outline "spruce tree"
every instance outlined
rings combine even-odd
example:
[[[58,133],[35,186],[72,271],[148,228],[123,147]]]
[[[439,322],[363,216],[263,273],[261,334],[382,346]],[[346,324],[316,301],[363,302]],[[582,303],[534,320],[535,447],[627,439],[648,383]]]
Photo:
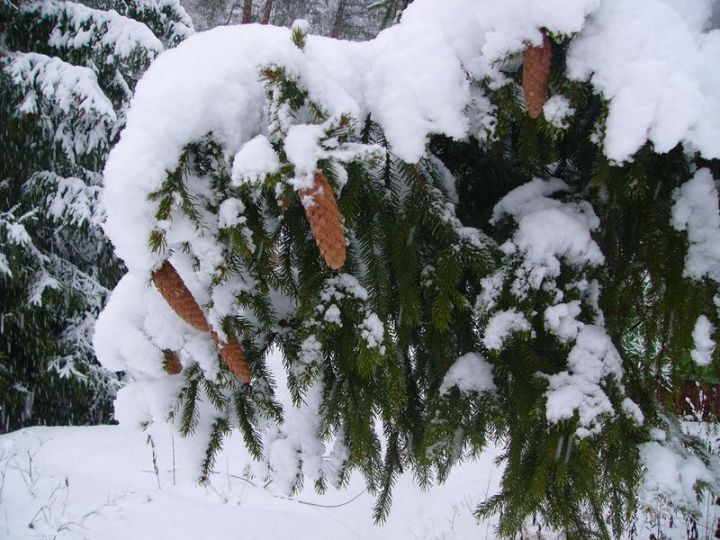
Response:
[[[620,56],[597,52],[625,29],[623,12],[591,2],[558,2],[565,10],[542,10],[520,25],[492,0],[439,5],[418,0],[409,7],[398,25],[367,44],[352,44],[307,36],[306,24],[296,23],[290,33],[272,28],[225,29],[199,37],[151,68],[124,137],[112,153],[106,169],[109,235],[129,268],[99,320],[94,344],[104,365],[129,374],[115,411],[122,421],[150,429],[167,421],[206,444],[198,478],[207,483],[225,437],[236,429],[260,465],[251,470],[292,493],[310,479],[318,490],[345,483],[352,470],[360,471],[377,499],[375,519],[387,517],[397,476],[410,469],[421,485],[445,479],[455,463],[474,457],[492,441],[504,447],[502,491],[480,505],[477,516],[500,514],[499,534],[513,538],[534,517],[570,538],[619,537],[639,506],[638,490],[655,455],[665,455],[703,474],[682,479],[701,493],[720,478],[719,462],[679,428],[673,398],[687,375],[679,359],[687,357],[717,374],[720,219],[716,181],[720,176],[720,150],[711,120],[692,115],[681,130],[658,97],[655,117],[621,117],[638,86]],[[173,83],[202,73],[203,84],[158,111],[151,108]],[[699,58],[707,59],[720,37],[695,26]],[[671,503],[694,516],[699,500],[692,490]],[[276,398],[277,379],[285,379],[294,405],[283,410]],[[183,282],[166,291],[161,275],[169,263]],[[273,372],[266,361],[272,350],[282,351],[284,372]],[[720,103],[720,87],[710,84],[704,107]],[[242,356],[250,371],[250,383],[234,361]],[[132,355],[115,335],[133,336]],[[655,39],[658,32],[641,24],[639,35]],[[204,54],[218,63],[211,69],[199,60]],[[235,51],[256,51],[250,61]],[[180,123],[173,115],[193,109]],[[667,11],[669,25],[680,16]],[[615,3],[632,11],[632,1]]]
[[[97,365],[91,344],[94,322],[106,298],[123,271],[100,227],[104,219],[101,172],[108,152],[122,128],[131,93],[142,73],[165,46],[175,45],[193,31],[188,17],[177,3],[144,0],[96,3],[100,9],[65,1],[32,2],[3,0],[0,6],[0,216],[0,432],[35,424],[86,424],[110,420],[110,406],[119,382],[116,376]]]

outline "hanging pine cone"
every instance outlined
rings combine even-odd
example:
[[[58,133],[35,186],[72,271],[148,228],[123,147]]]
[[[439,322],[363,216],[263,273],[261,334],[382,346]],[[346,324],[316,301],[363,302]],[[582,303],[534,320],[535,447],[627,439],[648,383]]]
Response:
[[[552,50],[550,40],[544,32],[543,35],[543,43],[541,47],[530,46],[525,49],[523,57],[523,87],[526,106],[528,113],[531,118],[538,118],[542,113],[543,107],[548,98],[549,93],[548,88],[550,70],[552,55]]]
[[[324,174],[320,170],[314,174],[314,186],[300,191],[300,196],[317,245],[328,267],[335,270],[339,269],[344,265],[346,258],[346,250],[344,230],[341,217],[333,191]]]
[[[163,369],[169,374],[173,375],[181,373],[182,369],[182,365],[179,359],[177,352],[169,350],[164,350],[163,352],[164,356]]]
[[[169,261],[165,260],[160,268],[152,273],[152,279],[161,294],[174,311],[179,316],[186,322],[198,330],[206,332],[211,330],[204,314],[179,274]]]
[[[211,330],[204,314],[179,274],[170,262],[166,260],[159,269],[153,272],[153,280],[157,288],[173,310],[186,322],[200,331],[210,332],[213,340],[221,357],[237,377],[247,384],[251,382],[250,370],[242,346],[235,338],[231,338],[228,343],[221,342],[215,332]],[[164,369],[171,374],[176,374],[182,370],[182,366],[175,352],[169,351],[164,351],[165,355]]]
[[[250,369],[243,349],[240,343],[234,337],[230,336],[227,343],[223,343],[214,331],[212,336],[221,356],[230,369],[239,379],[248,384],[250,383],[251,379]]]

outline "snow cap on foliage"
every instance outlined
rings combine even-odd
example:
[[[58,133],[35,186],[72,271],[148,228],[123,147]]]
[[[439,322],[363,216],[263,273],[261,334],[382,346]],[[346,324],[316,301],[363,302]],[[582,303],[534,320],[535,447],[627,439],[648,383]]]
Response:
[[[544,315],[546,328],[559,337],[562,341],[566,342],[575,340],[579,332],[584,325],[575,318],[581,313],[581,306],[579,301],[572,301],[567,303],[562,303],[548,307],[545,311]]]
[[[45,0],[41,2],[32,3],[24,9],[35,16],[49,19],[54,17],[58,22],[51,33],[48,45],[61,49],[77,49],[88,47],[97,53],[107,52],[112,56],[128,60],[133,54],[148,55],[151,59],[165,49],[161,42],[145,24],[119,14],[113,10],[106,11],[91,8],[82,4],[68,1]]]
[[[523,314],[514,309],[496,312],[489,320],[485,329],[482,341],[486,348],[490,350],[501,350],[505,342],[511,334],[519,332],[531,332],[531,326]]]
[[[716,282],[720,282],[720,211],[718,207],[718,191],[710,171],[704,168],[697,171],[692,179],[676,190],[674,194],[675,203],[672,209],[671,223],[676,230],[687,231],[689,246],[685,261],[684,275],[699,280],[706,276]]]
[[[608,377],[613,377],[619,385],[623,374],[622,361],[612,341],[603,328],[593,325],[584,325],[580,330],[574,345],[568,357],[568,370],[552,375],[545,375],[549,383],[547,391],[546,417],[549,422],[554,423],[571,418],[577,413],[580,426],[576,433],[579,437],[585,437],[597,432],[601,429],[602,416],[614,414],[614,409],[602,386]]]
[[[470,393],[474,392],[479,394],[496,391],[496,387],[493,379],[492,368],[491,364],[484,358],[480,354],[471,352],[459,357],[446,373],[439,390],[439,394],[443,395],[449,392],[451,388],[456,387],[463,393]]]
[[[234,184],[238,185],[244,181],[256,183],[262,181],[268,174],[272,174],[278,171],[280,164],[278,157],[269,140],[264,135],[259,135],[246,142],[235,156],[232,169],[232,179]]]
[[[491,223],[497,223],[506,215],[517,221],[517,228],[512,238],[500,247],[507,256],[518,254],[522,257],[522,263],[512,287],[513,293],[520,298],[524,297],[529,289],[539,289],[546,280],[552,280],[560,275],[561,261],[575,267],[596,266],[604,263],[604,258],[596,242],[592,239],[591,232],[599,227],[600,221],[587,201],[563,202],[549,197],[554,194],[569,189],[565,182],[554,178],[543,180],[537,178],[509,192],[494,208]]]
[[[543,115],[546,120],[555,127],[559,129],[564,129],[568,127],[568,119],[573,116],[575,112],[575,108],[571,104],[570,100],[564,96],[560,95],[550,97],[543,107]]]
[[[713,68],[720,56],[720,31],[704,32],[710,16],[709,0],[691,0],[687,2],[672,0],[605,0],[570,44],[567,57],[568,74],[571,79],[588,80],[610,102],[603,150],[610,159],[620,162],[627,160],[649,140],[657,152],[667,152],[683,141],[709,158],[720,158],[720,72]]]
[[[70,160],[100,149],[106,149],[109,144],[109,136],[118,119],[112,104],[98,84],[97,76],[90,68],[67,63],[59,58],[31,52],[15,52],[0,60],[0,65],[18,89],[25,94],[16,112],[20,115],[33,114],[42,118],[46,135],[59,143]]]
[[[700,315],[697,320],[692,335],[695,347],[691,352],[692,359],[698,366],[708,366],[712,361],[712,356],[714,352],[716,344],[711,337],[715,330],[714,326],[710,322],[706,316]]]
[[[645,470],[639,493],[640,502],[656,508],[658,500],[671,502],[674,506],[682,508],[695,508],[699,505],[695,489],[698,482],[712,483],[715,477],[712,473],[699,458],[684,451],[675,440],[667,445],[652,441],[639,445],[640,458]]]

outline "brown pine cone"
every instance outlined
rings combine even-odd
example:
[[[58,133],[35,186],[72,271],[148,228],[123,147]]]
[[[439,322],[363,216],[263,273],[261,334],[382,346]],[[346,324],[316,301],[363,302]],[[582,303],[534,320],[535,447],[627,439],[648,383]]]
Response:
[[[550,41],[546,34],[543,32],[543,43],[541,47],[530,46],[525,49],[523,59],[523,87],[526,106],[528,113],[531,118],[538,118],[542,113],[543,107],[548,98],[549,93],[548,89],[550,69],[552,57],[552,49]]]
[[[163,369],[169,374],[173,375],[181,373],[182,369],[182,365],[179,359],[178,355],[176,351],[164,350],[163,352],[164,356]]]
[[[167,259],[159,269],[153,272],[153,281],[162,295],[174,311],[186,322],[200,331],[210,332],[213,340],[221,357],[236,376],[247,384],[251,383],[251,377],[248,363],[241,345],[235,338],[231,337],[228,343],[222,343],[215,332],[211,330],[204,314],[184,282],[171,263]],[[177,374],[183,369],[176,352],[170,351],[164,351],[165,357],[164,368],[170,374]]]
[[[314,184],[311,188],[300,190],[300,196],[317,245],[328,267],[335,270],[339,269],[344,265],[346,258],[346,250],[344,230],[341,217],[333,191],[324,174],[320,170],[314,174]]]
[[[152,279],[161,294],[174,311],[179,316],[186,322],[198,330],[207,332],[211,330],[204,314],[179,274],[169,261],[165,260],[160,268],[152,273]]]
[[[234,337],[230,336],[227,343],[223,343],[215,332],[211,333],[220,355],[233,373],[241,380],[247,384],[251,383],[251,374],[248,362],[243,349],[241,345]]]

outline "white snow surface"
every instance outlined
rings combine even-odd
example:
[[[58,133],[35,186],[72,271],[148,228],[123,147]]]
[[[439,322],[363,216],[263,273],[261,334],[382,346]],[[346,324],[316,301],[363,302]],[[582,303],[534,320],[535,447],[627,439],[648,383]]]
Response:
[[[532,328],[524,315],[515,309],[511,309],[497,312],[489,319],[485,329],[482,340],[484,346],[490,350],[501,350],[508,337],[514,333],[521,332],[530,332]]]
[[[695,347],[691,352],[691,356],[694,362],[700,366],[708,366],[712,361],[712,356],[714,352],[716,344],[714,340],[710,336],[715,332],[715,328],[705,315],[700,315],[697,320],[692,335]]]
[[[0,494],[0,537],[7,540],[124,540],[195,540],[199,539],[316,540],[437,540],[494,539],[494,521],[477,523],[471,513],[477,504],[497,492],[503,468],[494,461],[502,449],[492,446],[475,460],[462,463],[451,471],[445,484],[423,491],[415,483],[411,472],[400,475],[395,486],[392,510],[385,525],[375,526],[370,519],[375,499],[365,491],[363,481],[354,474],[345,490],[329,489],[325,495],[317,495],[310,487],[290,498],[270,485],[266,487],[241,479],[248,458],[240,441],[234,436],[218,459],[218,471],[207,487],[199,487],[186,466],[186,455],[179,446],[180,438],[163,429],[152,433],[158,473],[154,473],[153,450],[147,434],[114,426],[85,427],[35,427],[0,436],[0,468],[3,472]],[[678,504],[692,501],[692,482],[709,478],[707,469],[695,458],[680,455],[655,441],[641,446],[641,455],[647,471],[641,494],[641,504],[654,510],[653,515],[638,513],[637,531],[639,537],[646,538],[658,529],[654,518],[659,494]],[[685,523],[675,515],[676,527],[662,526],[668,540],[686,539]],[[558,538],[545,527],[542,536],[547,540]],[[712,508],[704,519],[714,519]]]
[[[478,393],[478,394],[495,391],[496,389],[492,373],[492,367],[490,363],[478,353],[471,352],[459,357],[446,373],[439,390],[441,395],[446,394],[452,387],[456,387],[463,393]]]
[[[601,385],[605,383],[608,377],[613,377],[618,384],[623,376],[622,361],[612,341],[603,328],[593,325],[582,325],[579,330],[575,344],[568,356],[568,370],[552,375],[544,375],[550,383],[547,390],[546,419],[552,423],[571,418],[577,413],[580,427],[575,434],[582,438],[598,432],[602,427],[602,416],[613,415],[615,411]],[[628,413],[637,420],[637,406],[628,399],[623,405],[623,412]]]
[[[687,231],[689,246],[685,261],[684,275],[699,280],[706,276],[716,282],[720,282],[720,211],[718,207],[718,191],[710,171],[704,168],[697,171],[692,179],[676,190],[674,194],[675,203],[672,209],[671,225],[678,230]]]
[[[157,189],[167,170],[175,169],[182,146],[212,132],[220,140],[230,160],[251,138],[268,134],[264,117],[265,93],[259,77],[260,66],[280,65],[306,88],[311,99],[332,118],[345,114],[362,123],[368,114],[381,125],[394,152],[406,162],[417,162],[424,154],[427,135],[435,133],[463,139],[482,117],[482,125],[491,125],[487,100],[470,87],[470,79],[489,77],[493,85],[507,82],[501,70],[504,59],[528,45],[541,43],[541,27],[558,34],[574,36],[567,59],[570,76],[589,80],[610,102],[610,113],[605,131],[605,152],[613,161],[627,160],[648,139],[662,152],[682,142],[711,158],[720,156],[720,71],[715,68],[720,51],[720,30],[705,31],[711,14],[709,0],[676,1],[670,0],[448,0],[444,2],[417,0],[405,11],[401,23],[386,30],[370,42],[354,43],[309,36],[303,52],[291,42],[288,29],[251,25],[218,28],[191,37],[159,57],[139,82],[122,139],[111,154],[105,172],[108,215],[106,230],[131,271],[146,275],[160,260],[146,249],[152,225],[153,206],[146,196]]]
[[[77,428],[32,428],[0,436],[0,471],[5,479],[0,485],[0,524],[0,539],[9,530],[9,538],[17,540],[50,538],[102,540],[155,539],[179,540],[248,538],[262,540],[309,539],[434,539],[440,537],[459,540],[479,535],[493,538],[494,520],[478,524],[472,514],[476,504],[497,491],[502,472],[494,462],[502,449],[491,445],[477,460],[461,464],[451,472],[447,482],[426,492],[417,485],[411,471],[401,475],[396,483],[391,513],[383,527],[371,523],[375,497],[367,492],[360,474],[352,474],[346,489],[329,488],[324,495],[316,494],[309,479],[300,493],[290,497],[286,489],[298,471],[313,479],[321,470],[327,478],[334,478],[334,470],[347,455],[347,449],[336,442],[326,447],[311,434],[317,432],[320,385],[312,386],[300,407],[293,406],[283,373],[281,354],[272,354],[267,365],[278,377],[277,396],[286,411],[286,423],[269,429],[262,435],[269,454],[267,462],[254,463],[237,431],[226,438],[207,487],[197,485],[197,473],[205,442],[203,427],[194,437],[180,438],[174,426],[163,422],[168,412],[152,409],[165,406],[161,395],[181,376],[136,382],[121,390],[115,408],[121,425]],[[263,487],[268,466],[275,468],[271,482]],[[154,420],[143,433],[136,427],[153,416]],[[299,471],[297,453],[304,458]],[[159,473],[154,473],[153,450]]]
[[[354,474],[345,490],[330,489],[320,496],[310,487],[290,498],[273,484],[264,489],[262,482],[242,480],[248,458],[239,439],[227,440],[227,449],[218,457],[218,472],[207,487],[199,487],[186,468],[185,456],[177,446],[180,438],[175,435],[175,462],[172,453],[173,438],[167,430],[153,433],[159,475],[154,475],[153,451],[146,434],[116,426],[96,426],[92,427],[32,428],[0,436],[0,465],[6,474],[0,497],[0,538],[11,540],[150,540],[248,539],[257,540],[412,540],[494,538],[492,521],[478,524],[472,515],[475,505],[496,491],[500,472],[493,462],[500,449],[491,448],[477,461],[465,464],[452,471],[446,483],[426,492],[418,488],[409,472],[399,477],[395,487],[393,508],[385,525],[372,524],[374,497],[366,492],[363,481]]]

